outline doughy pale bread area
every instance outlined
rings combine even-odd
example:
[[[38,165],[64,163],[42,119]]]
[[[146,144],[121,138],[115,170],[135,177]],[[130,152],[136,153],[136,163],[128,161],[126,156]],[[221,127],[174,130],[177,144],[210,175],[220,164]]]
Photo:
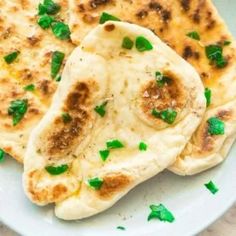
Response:
[[[206,104],[203,85],[197,73],[190,64],[186,62],[149,30],[139,26],[127,23],[110,21],[93,29],[84,39],[79,47],[75,49],[67,62],[62,76],[62,80],[54,97],[50,108],[46,114],[31,134],[25,157],[24,180],[25,192],[34,203],[41,205],[56,203],[56,216],[66,220],[80,219],[96,214],[110,207],[135,186],[160,172],[175,162],[176,158],[182,151],[199,124],[205,111]],[[127,37],[134,41],[141,35],[153,45],[153,50],[139,52],[135,46],[130,50],[122,48],[122,40]],[[169,124],[151,114],[154,108],[160,110],[171,108],[178,112],[174,123]],[[122,148],[110,149],[110,155],[104,162],[99,155],[99,151],[104,149],[108,140],[118,140],[123,144]],[[158,87],[154,76],[158,70],[170,78],[171,82],[163,87]],[[68,165],[68,170],[57,176],[52,175],[44,169],[49,166],[57,166]],[[105,101],[107,102],[105,116],[101,117],[93,109]],[[103,182],[99,189],[92,188],[88,183],[90,179],[97,177]],[[63,112],[69,113],[71,118],[70,122],[63,122],[62,117]],[[147,151],[139,151],[140,141],[147,143]]]
[[[205,87],[210,89],[212,93],[211,103],[207,110],[203,123],[195,133],[183,153],[179,156],[178,161],[169,169],[180,175],[192,175],[217,165],[225,159],[232,144],[236,133],[235,124],[235,112],[236,107],[231,104],[235,104],[236,92],[236,69],[235,42],[226,25],[210,0],[144,0],[129,1],[123,0],[91,1],[85,0],[80,1],[76,0],[69,0],[70,14],[70,27],[72,31],[72,39],[75,43],[79,44],[81,40],[91,29],[97,25],[102,12],[106,12],[119,18],[120,20],[134,23],[149,28],[176,51],[182,57],[193,65],[199,74],[203,82]],[[217,45],[222,47],[224,59],[228,62],[223,68],[219,68],[207,58],[205,50],[208,45]],[[213,116],[219,117],[224,121],[226,129],[224,135],[213,135],[207,134],[207,120]],[[186,35],[192,32],[197,32],[201,40],[196,40]],[[230,41],[229,45],[224,43]],[[229,114],[221,116],[225,113]]]
[[[22,0],[9,1],[1,0],[0,3],[0,83],[1,86],[0,95],[1,110],[0,115],[0,148],[22,163],[29,135],[34,126],[39,122],[50,104],[51,98],[55,91],[58,83],[51,78],[50,71],[52,53],[55,51],[62,51],[67,57],[74,47],[71,42],[59,40],[48,30],[41,29],[37,23],[37,8],[39,1],[20,1]],[[23,119],[17,125],[13,126],[12,116],[8,114],[8,110],[12,101],[18,100],[16,99],[28,99],[28,109]],[[20,52],[14,63],[8,64],[4,61],[4,56],[16,51]],[[25,91],[24,87],[31,84],[35,85],[35,91]],[[66,9],[66,1],[57,1]],[[61,12],[61,19],[66,19],[67,15]]]

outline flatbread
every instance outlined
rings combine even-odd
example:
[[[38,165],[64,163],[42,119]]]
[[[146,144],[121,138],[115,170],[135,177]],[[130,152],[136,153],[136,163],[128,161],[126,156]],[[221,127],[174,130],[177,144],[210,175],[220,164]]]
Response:
[[[175,164],[169,169],[180,175],[190,175],[195,174],[214,166],[225,159],[232,144],[236,133],[235,126],[235,111],[236,107],[234,106],[236,94],[236,67],[235,44],[233,39],[226,25],[210,0],[137,0],[133,1],[121,0],[84,0],[80,1],[74,0],[69,0],[70,14],[70,27],[72,31],[72,39],[74,43],[79,44],[81,40],[91,29],[97,25],[102,12],[106,12],[115,16],[124,21],[132,22],[144,26],[154,31],[160,38],[174,49],[180,55],[193,65],[200,75],[205,87],[210,88],[212,92],[212,100],[202,124],[192,138],[186,149]],[[218,68],[212,63],[208,59],[205,52],[205,46],[216,44],[223,46],[223,54],[228,64],[223,68]],[[208,126],[207,119],[213,116],[218,117],[225,122],[225,135],[210,135],[208,132]],[[200,35],[201,41],[194,40],[186,35],[191,32],[196,32]],[[224,46],[225,41],[231,41],[230,45]]]
[[[53,51],[60,51],[66,54],[66,59],[74,47],[72,43],[67,41],[62,41],[58,39],[48,30],[42,30],[37,23],[37,6],[40,1],[28,1],[16,0],[12,1],[2,0],[0,2],[0,87],[1,85],[0,96],[1,109],[0,118],[0,148],[22,163],[29,135],[31,131],[41,118],[51,103],[51,98],[55,91],[58,83],[50,77],[51,56]],[[13,127],[12,117],[7,113],[11,102],[18,99],[28,99],[28,110],[26,114],[19,124]],[[14,51],[19,51],[20,53],[16,61],[8,66],[3,57]],[[34,92],[27,92],[22,88],[32,83],[36,88]],[[62,11],[60,14],[61,20],[67,20],[67,13]],[[63,9],[67,9],[66,1],[59,1]]]
[[[67,220],[80,219],[96,214],[110,207],[135,186],[160,172],[173,163],[182,151],[199,124],[205,111],[205,100],[203,86],[199,76],[192,66],[179,56],[148,29],[132,24],[121,22],[108,22],[103,25],[99,25],[86,36],[79,47],[72,54],[68,60],[62,76],[62,80],[54,97],[51,107],[35,129],[31,133],[24,162],[24,187],[27,195],[35,204],[42,205],[57,202],[56,215],[60,218]],[[160,117],[155,117],[152,113],[153,109],[160,111],[174,111],[178,113],[176,119],[168,121]],[[141,34],[151,45],[153,49],[142,52],[137,49]],[[157,71],[168,77],[168,82],[162,86],[158,85],[155,75]],[[122,42],[126,36],[137,45],[130,50],[122,48]],[[105,116],[96,114],[94,109],[107,101]],[[99,151],[104,150],[111,152],[106,161],[100,157]],[[101,186],[89,186],[88,181],[100,178]],[[147,151],[139,150],[139,145],[142,140],[147,146]],[[106,142],[116,142],[115,148]],[[66,112],[67,120],[64,116]]]

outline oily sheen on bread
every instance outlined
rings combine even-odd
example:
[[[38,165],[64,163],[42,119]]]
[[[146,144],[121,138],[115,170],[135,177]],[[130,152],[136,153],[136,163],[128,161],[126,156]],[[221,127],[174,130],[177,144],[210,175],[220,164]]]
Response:
[[[181,175],[188,175],[195,174],[214,166],[223,161],[226,157],[230,148],[233,143],[236,132],[235,126],[236,122],[235,111],[236,107],[234,106],[236,95],[236,65],[235,44],[231,34],[226,25],[218,13],[211,0],[138,0],[134,1],[118,0],[97,1],[93,0],[69,0],[70,14],[70,26],[72,33],[72,39],[75,43],[79,44],[81,40],[90,30],[98,24],[102,12],[106,12],[119,18],[120,20],[130,22],[149,28],[186,60],[192,64],[200,75],[205,87],[211,89],[211,101],[202,124],[195,133],[187,146],[185,151],[179,156],[178,161],[169,169]],[[216,117],[223,121],[225,126],[224,134],[214,135],[208,133],[208,119],[212,117]],[[215,62],[208,58],[218,58],[218,67]],[[218,46],[218,52],[212,47],[209,45]],[[213,48],[214,52],[209,52]],[[208,53],[206,53],[207,47],[208,47]]]
[[[67,62],[62,76],[62,80],[53,99],[52,105],[46,114],[37,126],[31,133],[25,157],[24,180],[25,192],[34,203],[41,205],[56,203],[56,215],[60,218],[67,220],[80,219],[96,214],[110,207],[135,186],[160,172],[173,163],[182,151],[201,120],[205,110],[205,101],[203,85],[197,73],[192,66],[179,56],[148,29],[130,23],[110,21],[103,25],[99,25],[86,36],[79,47],[75,49]],[[160,73],[164,74],[167,80],[165,84],[160,84],[156,77]],[[171,112],[175,111],[175,119],[169,120]],[[99,112],[98,108],[102,104],[105,113]],[[162,113],[158,115],[153,114],[153,108]],[[109,152],[109,156],[104,156],[104,152]]]
[[[51,98],[55,91],[58,83],[51,78],[50,72],[52,53],[55,51],[63,52],[67,57],[74,47],[71,42],[59,40],[48,30],[41,29],[37,23],[37,7],[40,1],[23,1],[19,0],[9,1],[1,0],[0,4],[0,84],[1,88],[0,93],[0,102],[1,106],[0,121],[0,148],[22,163],[29,135],[32,129],[40,120],[50,104]],[[28,108],[22,120],[17,124],[13,125],[13,116],[8,112],[12,102],[19,100],[27,102]],[[4,57],[14,52],[18,52],[18,57],[14,62],[8,64],[4,59]],[[26,91],[25,87],[29,85],[35,87],[34,91]],[[60,14],[61,19],[66,19],[67,16],[62,10]],[[58,1],[64,8],[68,7],[65,5],[66,1]]]

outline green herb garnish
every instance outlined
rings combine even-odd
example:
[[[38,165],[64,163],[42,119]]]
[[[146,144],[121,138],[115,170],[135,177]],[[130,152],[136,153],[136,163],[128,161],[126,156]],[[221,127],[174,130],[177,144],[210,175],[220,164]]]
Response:
[[[122,48],[128,49],[132,49],[134,44],[134,42],[128,37],[124,37],[122,43]]]
[[[205,95],[207,107],[211,104],[211,96],[212,94],[210,89],[209,88],[205,88]]]
[[[154,117],[162,119],[163,121],[169,124],[173,124],[177,116],[177,112],[174,110],[169,108],[169,109],[164,110],[162,111],[158,111],[155,109],[152,110],[152,114]]]
[[[97,177],[95,178],[89,179],[88,181],[88,185],[92,188],[96,190],[98,190],[102,187],[103,183],[103,180]]]
[[[27,99],[19,100],[21,99],[13,101],[10,103],[10,107],[8,109],[8,114],[12,116],[13,118],[13,126],[15,126],[22,120],[24,116],[27,111],[28,107],[28,101]]]
[[[135,44],[138,51],[140,52],[149,51],[153,49],[153,47],[149,40],[148,41],[145,37],[141,36],[138,36],[136,39],[136,40]]]
[[[167,222],[165,221],[169,222],[173,222],[175,219],[173,215],[164,205],[160,204],[160,205],[156,206],[158,205],[152,205],[150,206],[151,212],[148,217],[148,221],[152,220],[152,219],[156,218],[162,221]]]
[[[148,145],[143,142],[140,142],[139,145],[139,150],[142,151],[146,151],[148,146],[146,146]]]
[[[191,38],[195,40],[199,40],[198,41],[200,40],[200,36],[198,32],[194,31],[190,32],[187,34],[186,35]]]
[[[63,165],[55,167],[53,166],[49,166],[45,167],[45,169],[49,174],[54,175],[59,175],[65,173],[69,168],[70,167],[66,164]]]
[[[221,68],[225,67],[227,65],[227,61],[226,60],[223,56],[223,48],[221,46],[217,45],[210,45],[205,48],[205,52],[208,59],[213,62],[216,66],[216,67]]]
[[[117,229],[125,231],[123,230],[126,230],[126,228],[122,226],[117,226]]]
[[[43,29],[47,29],[51,27],[52,22],[54,22],[54,18],[50,16],[46,15],[42,15],[38,20],[38,25]]]
[[[49,14],[49,15],[53,15],[57,14],[60,10],[61,9],[60,5],[51,0],[44,0],[42,5],[42,3],[39,4],[38,9],[38,15]]]
[[[64,123],[68,123],[72,121],[72,118],[69,113],[63,112],[61,116]]]
[[[104,149],[106,150],[100,150],[99,152],[100,156],[103,161],[106,161],[109,156],[110,152],[108,149]]]
[[[225,123],[223,121],[216,117],[213,117],[207,120],[208,126],[208,133],[212,135],[223,135],[225,132]]]
[[[34,84],[30,84],[26,86],[23,88],[25,91],[32,91],[30,92],[35,91],[35,85]]]
[[[156,80],[158,87],[162,88],[165,84],[167,84],[171,82],[171,79],[168,77],[162,74],[161,72],[157,71],[155,74]]]
[[[51,76],[53,79],[56,78],[56,77],[59,72],[65,56],[65,54],[61,52],[57,51],[55,51],[55,53],[54,51],[52,55],[51,70]]]
[[[216,186],[211,180],[209,183],[205,184],[205,186],[212,194],[216,194],[219,190]]]
[[[4,161],[5,157],[5,153],[4,150],[0,149],[0,163]]]
[[[15,51],[5,56],[4,57],[5,62],[8,64],[10,64],[14,62],[17,58],[20,53],[19,51]]]
[[[224,41],[223,45],[226,46],[230,45],[232,42],[227,40],[225,41]]]
[[[58,38],[62,40],[66,40],[70,39],[70,35],[71,33],[69,27],[69,26],[62,22],[55,22],[51,24],[53,34]]]
[[[61,75],[57,75],[55,79],[56,82],[60,82],[62,78],[62,76]]]
[[[111,140],[106,142],[107,149],[117,149],[122,148],[125,146],[118,140]]]
[[[99,23],[102,24],[103,24],[108,21],[120,21],[120,19],[116,17],[105,12],[103,12],[100,18]]]
[[[95,107],[94,110],[94,111],[100,115],[102,117],[104,117],[106,113],[106,110],[105,109],[108,102],[107,101],[105,102],[100,105]]]

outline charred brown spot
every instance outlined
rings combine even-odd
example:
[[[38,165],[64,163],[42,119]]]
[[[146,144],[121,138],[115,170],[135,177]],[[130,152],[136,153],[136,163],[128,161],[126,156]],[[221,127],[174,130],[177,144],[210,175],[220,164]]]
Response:
[[[197,24],[199,24],[201,20],[200,13],[200,9],[196,9],[192,17],[193,21]]]
[[[230,110],[222,110],[218,112],[216,116],[221,119],[221,120],[226,121],[230,119],[232,115],[232,111]]]
[[[111,2],[111,0],[90,0],[89,3],[90,7],[94,9],[95,9],[99,6],[103,5],[107,5],[106,4]]]
[[[136,13],[136,17],[140,19],[143,19],[148,16],[148,11],[145,10],[141,10]]]
[[[82,19],[83,19],[84,22],[88,24],[91,24],[96,22],[97,18],[98,17],[95,17],[89,14],[85,14]]]
[[[197,60],[201,57],[200,56],[199,52],[193,51],[191,47],[192,46],[187,46],[185,47],[184,48],[183,53],[182,55],[184,59],[188,60],[189,58],[193,58]]]
[[[40,39],[41,38],[34,36],[30,36],[32,37],[28,37],[27,39],[30,45],[33,46],[37,45],[39,43]]]
[[[82,82],[78,84],[77,84],[73,92],[69,94],[67,99],[66,102],[66,109],[70,110],[71,111],[81,111],[81,105],[86,105],[88,101],[90,94],[89,88],[87,84]]]
[[[163,9],[163,8],[158,2],[152,1],[149,3],[149,8],[152,10],[159,11]]]
[[[214,28],[216,24],[216,21],[215,20],[211,20],[207,25],[207,29],[209,30]]]
[[[162,18],[164,22],[168,22],[171,18],[171,12],[167,10],[163,10],[161,14]]]
[[[85,11],[85,7],[84,4],[79,4],[78,7],[77,7],[79,12],[84,12]]]
[[[55,155],[64,151],[70,148],[72,144],[73,141],[79,136],[83,126],[85,122],[88,117],[88,115],[85,111],[81,111],[80,116],[81,117],[78,117],[72,118],[72,121],[66,124],[66,127],[64,127],[59,130],[53,134],[48,138],[48,154],[51,155]],[[55,124],[58,124],[58,120],[56,118]]]
[[[181,5],[184,11],[189,11],[190,9],[190,0],[181,0]]]
[[[200,151],[199,151],[200,153],[205,151],[209,152],[213,150],[214,146],[214,140],[213,136],[209,134],[208,129],[208,124],[206,124],[203,130],[201,137],[202,147]]]
[[[171,11],[168,10],[163,8],[163,6],[159,3],[155,1],[151,1],[148,6],[149,6],[150,9],[157,12],[161,17],[164,23],[168,23],[168,22],[171,18]]]
[[[33,170],[35,171],[31,171],[28,175],[28,191],[30,194],[33,201],[38,202],[46,202],[50,203],[52,202],[56,202],[65,198],[68,191],[67,187],[65,185],[59,184],[56,185],[51,188],[50,187],[46,188],[37,188],[37,184],[40,179],[41,175],[41,172],[37,170]]]
[[[47,140],[47,144],[45,147],[42,143],[41,148],[42,152],[51,160],[54,158],[59,158],[63,155],[70,153],[75,145],[79,143],[83,139],[86,127],[91,119],[91,117],[89,114],[89,109],[91,109],[91,89],[97,90],[98,85],[93,81],[87,82],[89,83],[81,82],[77,83],[72,90],[68,95],[63,108],[64,112],[69,112],[71,117],[71,121],[67,123],[64,123],[60,115],[54,120],[52,132],[51,133],[49,128],[48,135],[42,136],[42,140]]]
[[[158,86],[158,85],[155,79],[151,81],[145,86],[141,90],[142,102],[141,106],[143,111],[147,114],[150,115],[153,109],[162,110],[170,108],[177,109],[181,109],[184,107],[185,101],[184,97],[183,90],[180,83],[177,80],[171,73],[166,73],[165,76],[166,76],[171,80],[163,86],[162,87]]]
[[[206,20],[207,23],[208,21],[206,28],[209,30],[214,28],[216,24],[216,22],[214,18],[213,20],[212,12],[211,11],[207,11]]]
[[[53,93],[54,91],[54,89],[51,84],[51,81],[47,80],[43,80],[39,82],[38,85],[39,90],[45,95],[48,95]]]
[[[103,178],[103,184],[101,188],[98,192],[99,196],[103,198],[109,198],[116,194],[117,193],[123,191],[131,182],[131,178],[126,175],[120,173],[118,174],[112,174],[108,175]]]
[[[61,199],[59,198],[67,192],[67,187],[65,185],[59,184],[55,186],[54,186],[52,191],[53,199]]]
[[[108,25],[104,25],[106,26],[104,27],[106,31],[110,32],[114,30],[115,29],[115,25],[113,24],[106,24]]]

